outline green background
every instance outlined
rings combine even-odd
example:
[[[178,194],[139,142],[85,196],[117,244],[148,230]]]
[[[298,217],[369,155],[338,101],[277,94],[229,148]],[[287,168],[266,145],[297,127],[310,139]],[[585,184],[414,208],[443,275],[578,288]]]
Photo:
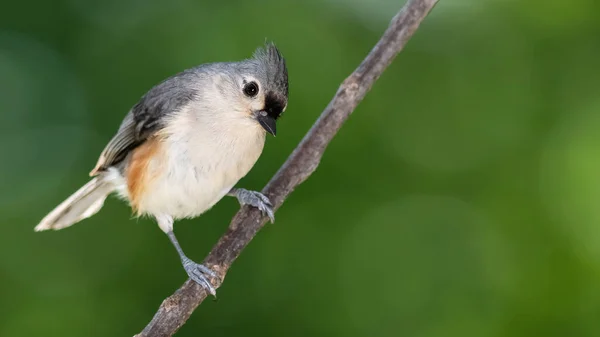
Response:
[[[441,0],[411,41],[356,110],[329,147],[316,173],[295,191],[276,215],[277,222],[261,231],[232,268],[215,301],[205,301],[177,336],[358,336],[463,337],[600,336],[600,2],[592,0]],[[114,133],[125,113],[150,87],[171,74],[204,62],[239,60],[248,56],[267,39],[275,41],[289,62],[290,101],[275,138],[269,137],[262,158],[239,186],[261,190],[309,128],[345,78],[369,51],[403,2],[387,0],[234,1],[150,0],[99,1],[81,0],[3,0],[0,11],[0,336],[131,336],[142,330],[164,298],[180,286],[186,277],[166,236],[148,219],[134,220],[128,206],[112,197],[98,215],[62,232],[33,233],[33,228],[45,214],[84,183],[102,148]],[[181,245],[193,259],[201,260],[224,231],[239,204],[228,197],[202,217],[175,224]]]

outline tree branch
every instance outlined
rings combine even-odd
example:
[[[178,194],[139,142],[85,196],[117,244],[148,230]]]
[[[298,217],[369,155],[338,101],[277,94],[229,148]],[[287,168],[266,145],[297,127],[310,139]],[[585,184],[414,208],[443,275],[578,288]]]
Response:
[[[316,122],[280,169],[263,190],[264,194],[269,197],[276,209],[280,207],[289,194],[312,174],[317,167],[327,146],[343,124],[383,72],[401,50],[433,7],[439,0],[409,0],[399,13],[393,18],[388,28],[379,41],[359,66],[341,85],[336,94]],[[232,220],[227,232],[223,235],[203,262],[218,274],[221,280],[211,280],[214,287],[218,289],[231,265],[267,221],[256,208],[243,207]],[[208,295],[206,291],[194,282],[188,279],[174,294],[164,300],[152,320],[137,337],[163,337],[172,336],[186,321],[195,309]]]

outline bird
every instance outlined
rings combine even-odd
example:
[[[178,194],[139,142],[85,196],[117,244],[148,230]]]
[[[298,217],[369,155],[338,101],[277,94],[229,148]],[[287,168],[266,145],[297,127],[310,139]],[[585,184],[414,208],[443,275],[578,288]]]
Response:
[[[107,197],[113,193],[130,205],[133,215],[151,217],[166,234],[179,255],[183,268],[189,277],[215,297],[216,290],[208,280],[217,274],[207,266],[195,262],[184,253],[174,233],[174,221],[199,217],[226,196],[236,197],[240,204],[256,207],[274,223],[273,207],[269,198],[259,192],[236,187],[238,181],[246,175],[256,163],[263,150],[267,134],[276,135],[276,122],[286,110],[288,103],[288,72],[285,59],[273,42],[257,48],[251,57],[239,61],[206,63],[182,71],[165,79],[146,92],[125,116],[115,134],[102,151],[96,165],[89,174],[92,179],[46,215],[33,230],[38,231],[63,229],[92,216],[102,208]]]

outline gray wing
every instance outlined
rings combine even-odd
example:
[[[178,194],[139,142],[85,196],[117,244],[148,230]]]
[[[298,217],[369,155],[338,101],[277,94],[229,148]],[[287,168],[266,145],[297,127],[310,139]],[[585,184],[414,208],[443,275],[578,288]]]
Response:
[[[116,135],[111,139],[102,152],[94,169],[90,173],[91,177],[123,161],[131,151],[143,143],[164,126],[164,117],[186,105],[196,97],[197,93],[193,85],[197,78],[197,74],[192,70],[188,70],[167,79],[151,89],[128,113],[122,122]]]

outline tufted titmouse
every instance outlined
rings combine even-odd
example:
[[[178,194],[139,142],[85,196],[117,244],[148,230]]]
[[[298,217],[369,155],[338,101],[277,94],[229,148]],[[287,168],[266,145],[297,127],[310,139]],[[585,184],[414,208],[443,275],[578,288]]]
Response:
[[[276,135],[276,121],[286,109],[288,100],[288,76],[285,60],[273,44],[268,44],[263,48],[259,48],[252,58],[238,62],[205,64],[182,72],[165,80],[148,91],[125,117],[118,131],[102,152],[95,168],[90,172],[91,180],[52,211],[35,227],[36,231],[65,228],[93,215],[99,211],[108,195],[115,192],[129,203],[136,214],[153,216],[174,245],[189,277],[204,287],[214,296],[215,290],[206,277],[216,276],[212,270],[189,259],[182,250],[173,232],[173,220],[200,216],[226,195],[235,196],[242,205],[247,204],[258,208],[274,222],[272,206],[267,197],[258,192],[233,187],[237,182],[249,172],[262,152],[267,132]]]

